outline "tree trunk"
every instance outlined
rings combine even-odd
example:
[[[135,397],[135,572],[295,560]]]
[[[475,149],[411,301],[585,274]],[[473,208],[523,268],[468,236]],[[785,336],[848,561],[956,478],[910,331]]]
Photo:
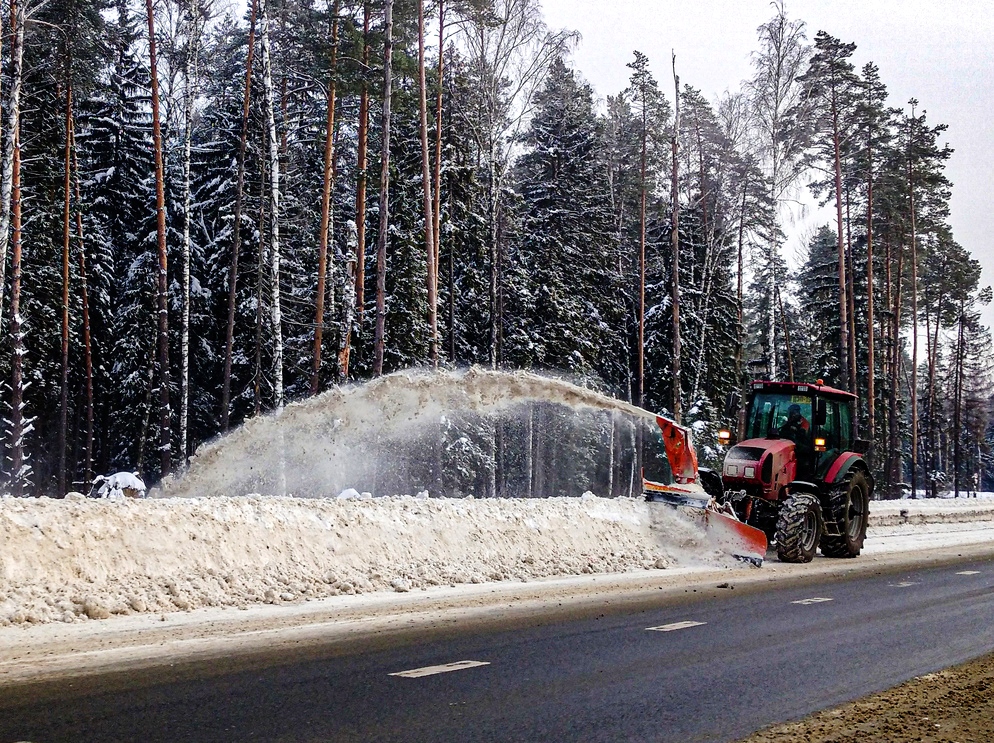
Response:
[[[911,230],[911,312],[912,316],[911,401],[912,434],[911,473],[912,497],[917,498],[918,434],[918,397],[917,393],[918,379],[918,289],[917,276],[918,260],[916,210],[914,188],[913,165],[910,158],[911,140],[914,133],[914,124],[909,134],[908,180],[909,190],[909,206]],[[912,105],[912,121],[915,121],[914,103]]]
[[[672,56],[672,63],[675,91],[675,115],[671,146],[672,150],[671,198],[672,216],[672,266],[671,289],[673,346],[672,351],[672,407],[674,420],[680,424],[682,415],[681,404],[682,391],[681,376],[680,290],[679,263],[679,163],[678,159],[679,145],[680,103],[679,78],[676,73],[674,52]]]
[[[167,476],[171,468],[171,434],[169,388],[170,379],[168,323],[168,290],[165,207],[164,198],[164,174],[156,58],[156,46],[152,0],[146,0],[147,21],[148,25],[153,137],[153,145],[155,164],[157,239],[159,265],[158,280],[158,341],[161,477]]]
[[[393,0],[386,0],[384,24],[384,82],[382,120],[381,178],[379,203],[380,219],[377,247],[377,274],[376,321],[374,343],[374,358],[373,375],[380,376],[383,372],[385,345],[386,286],[386,259],[388,244],[389,214],[389,180],[391,96],[392,90]]]
[[[251,86],[256,22],[257,0],[252,0],[251,9],[241,127],[241,131],[237,163],[237,178],[233,230],[232,256],[228,276],[228,311],[224,365],[224,374],[222,394],[221,426],[222,432],[229,428],[231,376],[235,317],[237,305],[237,275],[241,241],[241,221],[245,174],[245,164],[251,95]]]
[[[640,184],[640,216],[639,239],[639,295],[637,356],[638,362],[637,385],[637,405],[642,408],[645,404],[645,361],[644,356],[645,322],[646,257],[646,213],[647,191],[647,149],[648,131],[647,108],[644,102],[645,98],[645,90],[642,94],[643,101],[641,117]]]
[[[24,494],[24,487],[31,469],[26,465],[23,442],[24,429],[23,408],[23,360],[24,350],[19,311],[21,287],[21,216],[19,116],[15,116],[12,134],[14,141],[14,156],[12,166],[12,272],[11,310],[12,366],[11,384],[12,394],[11,417],[11,494],[16,497]],[[15,13],[12,7],[12,16],[17,19],[13,49],[15,55],[15,69],[20,68],[19,59],[22,50],[24,17],[22,12]]]
[[[433,179],[433,206],[432,211],[434,242],[434,263],[436,271],[436,297],[440,264],[440,247],[441,243],[440,226],[442,151],[443,113],[444,48],[445,18],[445,7],[444,0],[438,0],[439,44],[438,53],[436,109],[435,113],[436,125],[435,152]],[[454,332],[450,324],[449,333]]]
[[[316,395],[320,388],[320,381],[327,259],[331,218],[331,203],[333,186],[334,134],[335,120],[339,11],[339,0],[334,0],[332,7],[332,54],[330,76],[327,92],[326,132],[323,161],[323,184],[319,241],[318,274],[312,373],[310,387],[310,395]]]
[[[77,208],[75,216],[77,239],[79,246],[79,264],[84,355],[86,440],[84,458],[84,476],[87,483],[92,482],[93,476],[94,408],[92,351],[90,314],[82,215],[81,209]],[[81,197],[79,179],[79,169],[76,151],[74,118],[70,111],[69,128],[74,172],[76,176],[74,187],[75,198],[77,205],[81,205]]]
[[[269,32],[270,20],[266,0],[260,0],[261,40],[260,48],[263,68],[264,106],[269,148],[268,152],[270,189],[269,199],[270,225],[270,263],[271,299],[270,318],[273,336],[273,379],[274,407],[279,411],[283,406],[283,354],[280,285],[280,262],[281,258],[279,225],[280,203],[280,167],[279,163],[280,143],[277,136],[274,105],[275,105]]]
[[[901,350],[900,341],[900,319],[902,307],[903,264],[904,256],[903,246],[899,246],[894,307],[892,313],[893,321],[891,343],[891,366],[889,424],[891,468],[890,475],[891,485],[895,486],[903,481],[903,464],[900,446],[900,433],[898,421],[898,410],[900,375]]]
[[[72,114],[72,89],[71,62],[67,57],[67,76],[65,122],[64,185],[62,274],[61,363],[60,410],[57,449],[58,454],[57,477],[57,496],[62,497],[67,491],[66,450],[68,417],[69,349],[69,300],[70,278],[71,206],[71,166],[72,144],[71,124]]]
[[[866,227],[867,249],[867,344],[868,366],[867,395],[868,423],[867,437],[871,444],[871,453],[876,434],[875,407],[875,383],[874,304],[873,209],[873,154],[871,149],[868,154],[869,162],[867,184],[867,222]]]
[[[355,256],[348,280],[353,292],[351,312],[347,310],[344,315],[341,336],[341,343],[339,355],[339,374],[344,383],[348,379],[351,351],[351,337],[355,315],[359,318],[358,324],[361,328],[364,307],[366,203],[368,126],[369,118],[369,93],[364,77],[360,97],[358,132],[356,211],[354,243]],[[369,50],[368,39],[370,20],[368,1],[364,6],[363,35],[363,66],[368,65]]]
[[[8,87],[6,133],[3,143],[3,152],[0,158],[0,318],[2,318],[2,308],[5,285],[7,255],[10,236],[10,228],[12,205],[12,179],[14,152],[14,133],[19,115],[22,71],[20,67],[23,54],[23,31],[18,32],[17,13],[24,13],[18,7],[15,0],[11,0],[11,5],[12,57],[15,67]],[[4,34],[0,33],[0,49]]]
[[[840,140],[838,107],[835,91],[833,87],[831,108],[833,121],[834,170],[837,227],[838,269],[839,322],[840,336],[839,351],[840,383],[850,386],[851,382],[848,359],[849,355],[848,312],[845,247],[843,213]],[[849,390],[855,393],[854,389]]]
[[[198,0],[190,0],[190,25],[184,62],[184,86],[183,182],[182,316],[181,337],[181,393],[179,429],[180,437],[179,453],[184,466],[188,459],[188,429],[190,389],[190,354],[189,347],[190,325],[191,239],[191,159],[194,96],[197,86],[199,31],[198,24]]]
[[[369,114],[369,92],[364,76],[361,88],[358,130],[358,143],[357,162],[358,174],[356,196],[357,252],[356,301],[360,324],[364,311],[365,291],[365,242],[366,224],[367,154]],[[362,55],[363,70],[368,69],[369,55],[370,10],[368,0],[363,5],[363,49]]]
[[[965,305],[961,300],[958,322],[958,328],[955,361],[955,374],[953,432],[953,463],[954,497],[958,498],[960,489],[961,443],[962,407],[963,397],[963,381],[965,346]]]
[[[437,367],[438,363],[437,285],[437,273],[434,227],[434,200],[432,196],[432,177],[428,139],[427,110],[427,95],[424,28],[424,0],[418,0],[418,64],[419,86],[419,131],[421,147],[424,233],[427,273],[427,289],[429,340],[429,354],[432,365]]]
[[[256,314],[255,337],[255,352],[253,381],[254,415],[258,416],[261,412],[262,406],[262,356],[265,292],[266,245],[265,236],[267,217],[267,200],[264,195],[265,191],[267,163],[266,158],[260,158],[260,192],[263,196],[260,200],[259,239],[256,272]],[[263,135],[263,150],[265,143],[265,135]]]

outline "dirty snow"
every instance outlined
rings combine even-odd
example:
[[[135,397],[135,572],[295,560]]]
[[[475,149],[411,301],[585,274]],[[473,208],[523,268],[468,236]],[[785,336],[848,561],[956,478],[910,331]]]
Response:
[[[401,593],[427,587],[589,574],[618,573],[692,565],[728,565],[728,559],[708,549],[696,527],[665,506],[627,498],[607,499],[588,494],[580,498],[526,499],[438,499],[421,497],[343,498],[238,497],[104,500],[0,499],[0,625],[83,621],[144,612],[164,613],[206,607],[243,607],[252,604],[278,604],[339,595],[389,591]],[[989,540],[994,533],[994,500],[874,502],[866,553]]]

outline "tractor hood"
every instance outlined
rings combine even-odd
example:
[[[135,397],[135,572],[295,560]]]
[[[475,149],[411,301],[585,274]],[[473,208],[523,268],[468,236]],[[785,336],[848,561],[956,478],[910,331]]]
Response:
[[[793,480],[793,471],[796,460],[794,449],[795,443],[789,439],[755,438],[745,440],[730,448],[726,454],[722,470],[722,477],[728,487],[740,487],[748,485],[759,485],[766,492],[775,497],[778,486],[786,483],[788,475]]]

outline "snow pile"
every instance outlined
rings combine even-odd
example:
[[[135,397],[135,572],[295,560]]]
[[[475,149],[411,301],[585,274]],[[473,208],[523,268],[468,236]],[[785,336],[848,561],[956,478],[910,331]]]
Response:
[[[484,499],[431,499],[411,497],[303,499],[255,496],[196,499],[95,500],[7,499],[0,501],[0,625],[57,621],[72,622],[138,612],[166,612],[208,606],[242,606],[384,590],[402,591],[438,585],[662,568],[676,563],[684,554],[702,554],[693,542],[702,536],[670,510],[636,499],[605,499],[590,496],[536,500]]]
[[[990,521],[994,521],[994,500],[988,497],[976,498],[907,499],[887,501],[871,502],[870,507],[872,525],[876,527],[893,527],[907,525],[972,523]],[[982,492],[983,497],[990,495]]]

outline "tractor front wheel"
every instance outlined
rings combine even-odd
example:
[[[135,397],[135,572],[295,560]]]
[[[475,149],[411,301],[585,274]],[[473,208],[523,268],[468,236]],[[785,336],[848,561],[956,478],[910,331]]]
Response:
[[[824,556],[838,558],[851,558],[859,555],[864,542],[867,526],[869,506],[869,484],[865,474],[857,470],[839,486],[831,491],[828,505],[830,518],[838,525],[841,536],[823,536],[821,540],[821,549]]]
[[[812,560],[817,549],[822,529],[822,518],[819,501],[815,496],[807,493],[794,493],[782,503],[777,521],[775,536],[778,556],[781,562],[806,563]]]

